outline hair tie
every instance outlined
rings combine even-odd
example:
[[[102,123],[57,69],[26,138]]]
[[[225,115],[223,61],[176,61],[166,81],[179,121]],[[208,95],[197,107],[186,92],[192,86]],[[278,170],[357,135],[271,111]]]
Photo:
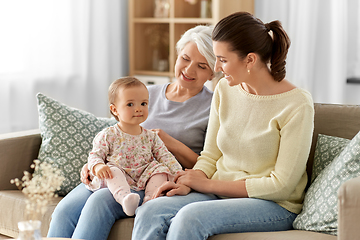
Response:
[[[270,27],[268,22],[267,24],[266,22],[265,27],[268,33],[271,29]]]

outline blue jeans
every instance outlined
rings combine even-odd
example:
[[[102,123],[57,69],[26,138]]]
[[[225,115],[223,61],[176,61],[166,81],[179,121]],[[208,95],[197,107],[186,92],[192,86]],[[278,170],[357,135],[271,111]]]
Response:
[[[178,240],[189,239],[195,240],[196,239],[203,240],[215,234],[249,232],[279,231],[292,229],[292,223],[297,215],[285,209],[272,201],[250,198],[240,198],[220,199],[214,195],[193,192],[185,196],[161,197],[150,201],[137,209],[132,237],[133,240],[142,240],[147,239],[151,240],[164,239]]]
[[[53,212],[49,230],[47,237],[56,237],[71,238],[91,240],[106,240],[112,227],[116,220],[129,217],[123,212],[121,205],[117,203],[108,188],[100,189],[94,192],[87,189],[84,184],[80,184],[61,200]],[[140,192],[131,191],[139,194],[141,198],[140,205],[144,196],[144,191],[138,191]]]

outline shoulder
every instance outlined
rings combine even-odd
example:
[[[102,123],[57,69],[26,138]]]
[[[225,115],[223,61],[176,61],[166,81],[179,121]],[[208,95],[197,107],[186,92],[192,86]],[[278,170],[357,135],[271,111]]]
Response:
[[[149,94],[154,93],[158,93],[168,86],[170,84],[168,83],[164,84],[156,85],[151,85],[147,86],[147,88],[149,92]]]
[[[157,135],[154,131],[144,128],[143,127],[143,131],[142,134],[147,138],[153,138],[157,136]]]

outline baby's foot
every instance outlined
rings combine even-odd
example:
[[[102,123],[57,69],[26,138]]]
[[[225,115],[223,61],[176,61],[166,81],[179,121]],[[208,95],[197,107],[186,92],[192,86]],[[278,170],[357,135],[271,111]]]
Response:
[[[129,194],[123,198],[122,203],[122,207],[125,214],[129,216],[133,216],[135,214],[135,210],[136,210],[138,206],[140,201],[140,197],[138,194],[134,193],[131,193]]]

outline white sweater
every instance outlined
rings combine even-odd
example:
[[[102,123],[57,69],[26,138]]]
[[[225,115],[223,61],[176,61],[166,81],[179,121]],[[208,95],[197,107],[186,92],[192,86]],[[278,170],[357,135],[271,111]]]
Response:
[[[208,129],[204,148],[194,168],[202,170],[209,178],[230,181],[246,179],[246,189],[249,197],[271,200],[277,203],[292,212],[297,213],[301,211],[305,187],[307,182],[306,165],[311,145],[314,115],[313,102],[311,96],[307,91],[297,88],[281,94],[264,96],[254,95],[247,92],[239,85],[230,87],[225,79],[221,79],[215,90],[211,107]]]

